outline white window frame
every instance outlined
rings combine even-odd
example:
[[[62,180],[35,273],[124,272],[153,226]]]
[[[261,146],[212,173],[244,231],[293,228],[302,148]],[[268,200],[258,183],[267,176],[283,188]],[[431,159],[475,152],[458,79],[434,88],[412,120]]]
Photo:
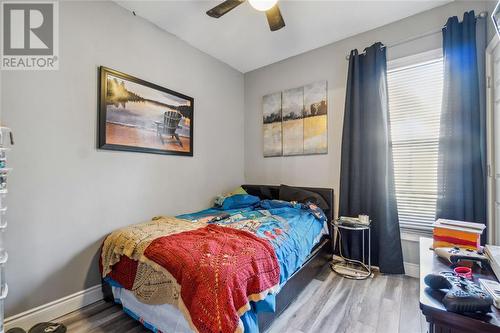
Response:
[[[431,62],[443,57],[443,52],[441,48],[432,50],[416,54],[398,58],[389,60],[387,63],[387,71],[398,70],[402,70],[406,68],[406,67],[410,67],[427,62]],[[423,230],[410,229],[400,225],[401,237],[402,240],[411,241],[418,241],[420,236],[428,236],[432,235],[432,227],[429,227],[429,229]]]
[[[496,184],[500,170],[500,165],[497,165],[496,161],[498,157],[495,152],[495,138],[494,131],[495,129],[494,122],[496,118],[494,110],[495,97],[499,92],[495,92],[495,80],[499,79],[495,77],[494,68],[494,63],[499,61],[495,57],[495,50],[500,47],[500,38],[495,34],[489,43],[486,50],[486,78],[487,100],[486,104],[487,110],[487,118],[486,122],[487,126],[487,211],[488,213],[487,218],[489,222],[487,230],[487,244],[500,245],[500,217],[497,212],[497,201],[499,201],[500,189]]]

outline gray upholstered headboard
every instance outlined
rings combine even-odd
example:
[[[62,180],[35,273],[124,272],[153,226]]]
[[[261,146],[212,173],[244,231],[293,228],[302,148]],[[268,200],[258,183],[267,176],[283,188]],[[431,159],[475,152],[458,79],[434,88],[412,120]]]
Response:
[[[241,185],[246,190],[248,194],[257,196],[263,199],[279,199],[279,185]],[[328,219],[328,221],[332,221],[333,217],[335,216],[334,211],[334,193],[333,189],[329,188],[300,187],[296,186],[299,188],[313,192],[314,192],[322,196],[324,200],[328,203],[329,209],[324,211],[324,212]]]

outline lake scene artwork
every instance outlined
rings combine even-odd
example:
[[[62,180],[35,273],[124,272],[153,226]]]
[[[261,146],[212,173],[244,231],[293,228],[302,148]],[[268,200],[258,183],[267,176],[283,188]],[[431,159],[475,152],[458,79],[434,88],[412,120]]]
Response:
[[[264,157],[321,154],[328,153],[328,124],[327,81],[319,81],[297,88],[289,89],[282,92],[267,95],[263,97],[263,113]],[[282,109],[277,109],[280,104]]]
[[[193,109],[193,102],[192,98],[170,90],[116,71],[101,67],[100,125],[99,136],[100,148],[118,150],[146,152],[163,154],[192,155]]]
[[[282,155],[282,116],[281,111],[282,95],[280,91],[279,93],[270,94],[263,97],[263,121],[264,155],[265,157],[280,156]]]

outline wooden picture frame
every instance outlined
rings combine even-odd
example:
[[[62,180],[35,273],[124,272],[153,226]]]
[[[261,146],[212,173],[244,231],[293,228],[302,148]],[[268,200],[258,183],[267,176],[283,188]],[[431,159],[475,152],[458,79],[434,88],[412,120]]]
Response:
[[[101,66],[99,70],[99,99],[98,122],[98,149],[149,153],[170,155],[193,156],[194,98],[115,70]]]

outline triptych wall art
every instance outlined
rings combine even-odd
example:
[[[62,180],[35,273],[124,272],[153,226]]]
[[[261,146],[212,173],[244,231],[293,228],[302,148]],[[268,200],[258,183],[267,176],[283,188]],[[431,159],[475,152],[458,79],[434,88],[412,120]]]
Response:
[[[263,96],[263,127],[264,157],[321,154],[328,153],[327,114],[327,81],[320,81],[303,86]]]

